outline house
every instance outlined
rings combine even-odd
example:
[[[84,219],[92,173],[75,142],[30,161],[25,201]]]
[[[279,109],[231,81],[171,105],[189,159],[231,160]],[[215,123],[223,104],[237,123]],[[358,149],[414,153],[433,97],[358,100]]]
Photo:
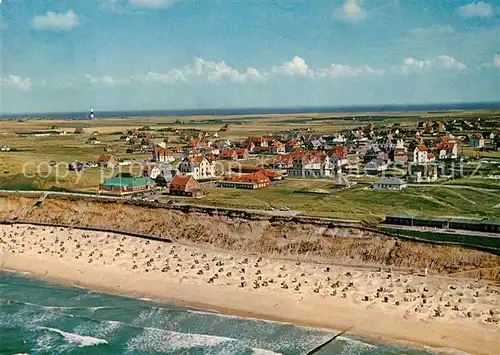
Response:
[[[100,144],[100,143],[99,139],[98,139],[94,137],[91,137],[93,138],[89,138],[87,141],[87,144]]]
[[[240,148],[235,150],[237,154],[239,160],[248,160],[249,158],[249,153],[248,149],[242,148]]]
[[[117,166],[118,164],[118,163],[114,157],[110,155],[101,155],[98,159],[97,161],[98,165],[102,167],[113,168]]]
[[[169,194],[174,195],[186,196],[193,197],[198,197],[202,195],[201,187],[197,180],[193,176],[189,175],[176,175],[172,180],[169,185]]]
[[[179,172],[184,174],[193,176],[196,180],[205,179],[215,177],[215,165],[213,161],[209,161],[207,158],[202,155],[195,156],[191,156],[184,158],[181,162],[179,166]]]
[[[408,182],[421,183],[428,183],[432,182],[437,181],[438,178],[437,167],[433,165],[427,164],[425,165],[410,165],[408,168],[408,173],[406,179]]]
[[[208,147],[205,147],[201,148],[202,153],[208,158],[210,156],[216,156],[220,155],[220,149],[216,147],[212,146]]]
[[[335,158],[336,162],[337,165],[340,166],[345,165],[347,162],[347,148],[344,146],[333,146],[328,152],[327,150],[327,155],[331,158]]]
[[[139,192],[149,190],[156,188],[155,182],[148,177],[136,177],[130,174],[126,173],[120,173],[114,177],[100,184],[100,191],[109,193],[118,194],[126,194]]]
[[[272,181],[278,181],[283,179],[283,177],[280,173],[264,168],[256,166],[238,166],[230,168],[231,171],[238,174],[249,174],[254,173],[261,172],[266,176]]]
[[[402,139],[398,139],[396,143],[396,145],[393,152],[393,164],[397,166],[401,166],[405,165],[408,161],[408,151],[406,147],[404,146],[404,142]]]
[[[10,151],[10,147],[6,146],[8,145],[3,145],[1,146],[0,147],[0,151],[5,152],[6,152]]]
[[[173,152],[169,149],[158,146],[156,146],[153,152],[153,156],[152,160],[155,162],[162,163],[171,163],[175,161],[175,157]]]
[[[458,155],[458,148],[456,143],[448,137],[441,137],[441,141],[436,148],[437,158],[440,160],[453,160],[457,159]]]
[[[428,156],[429,152],[428,149],[425,144],[419,144],[416,142],[412,142],[408,150],[408,161],[409,163],[420,164],[424,164],[428,162],[429,160]]]
[[[293,150],[301,147],[301,142],[296,140],[292,138],[285,144],[285,152],[287,153],[293,151]]]
[[[120,137],[120,141],[129,142],[131,139],[131,137],[127,135],[123,135],[121,136]]]
[[[317,150],[323,148],[325,143],[324,142],[324,141],[318,139],[314,139],[308,142],[310,143],[307,144],[307,148],[313,150]]]
[[[407,186],[406,182],[399,178],[395,177],[384,177],[373,184],[372,187],[375,190],[401,190],[407,187]]]
[[[379,154],[382,152],[380,148],[376,145],[369,147],[365,154],[363,158],[363,161],[365,164],[375,159],[377,159],[379,158]]]
[[[163,186],[161,187],[168,186],[168,185],[179,172],[178,169],[174,168],[172,165],[168,164],[164,165],[159,165],[160,173],[156,178],[155,180],[158,186]]]
[[[196,139],[192,139],[189,145],[190,147],[197,148],[207,147],[212,145],[212,141],[206,138],[194,138]]]
[[[214,142],[214,146],[219,149],[226,149],[231,147],[231,142],[228,140],[218,140]]]
[[[267,139],[261,136],[256,136],[258,137],[250,137],[244,142],[247,143],[252,143],[256,146],[254,147],[267,147],[269,146],[268,141]]]
[[[484,137],[479,133],[475,133],[469,137],[469,146],[472,147],[480,148],[484,147]]]
[[[142,171],[142,176],[144,177],[148,177],[154,180],[161,174],[161,171],[159,167],[155,165],[144,165]]]
[[[224,180],[218,182],[218,187],[229,188],[252,189],[257,189],[265,187],[271,185],[271,181],[262,171],[258,171],[250,174],[238,175],[230,175],[225,177]]]
[[[373,160],[365,164],[365,172],[368,174],[376,174],[376,173],[384,171],[388,169],[388,163],[385,161],[381,159],[373,159]]]
[[[238,159],[238,155],[235,149],[222,149],[220,155],[219,154],[219,159],[224,160],[231,160],[235,161]]]
[[[307,177],[311,176],[316,177],[326,177],[332,175],[332,168],[330,159],[325,152],[320,151],[318,152],[304,152],[300,154],[293,158],[292,166],[286,169],[289,176],[294,176]]]
[[[270,153],[272,154],[281,155],[279,154],[284,154],[286,153],[286,149],[284,144],[278,141],[273,141],[270,147]]]

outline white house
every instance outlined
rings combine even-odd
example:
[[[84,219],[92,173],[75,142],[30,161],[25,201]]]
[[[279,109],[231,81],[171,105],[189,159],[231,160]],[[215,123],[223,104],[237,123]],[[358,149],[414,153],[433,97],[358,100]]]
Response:
[[[179,172],[186,175],[191,175],[197,180],[210,178],[215,177],[215,164],[202,155],[198,155],[194,157],[187,157],[183,159],[179,166]]]
[[[420,164],[424,164],[428,162],[429,160],[429,153],[427,147],[423,144],[421,144],[416,146],[412,145],[408,151],[408,161],[409,163]]]
[[[407,186],[406,182],[399,178],[393,177],[384,177],[373,184],[372,188],[375,190],[401,190],[407,187]]]
[[[437,181],[438,177],[437,167],[433,165],[410,165],[408,168],[408,173],[406,179],[408,182],[421,183],[428,183],[432,182]]]
[[[7,146],[7,145],[4,145],[0,146],[0,151],[5,152],[10,151],[10,147]]]
[[[143,172],[143,176],[147,176],[152,179],[155,180],[162,172],[158,166],[154,165],[148,165],[144,167]]]
[[[318,152],[315,154],[312,152],[308,152],[294,158],[292,167],[286,169],[289,176],[314,177],[327,177],[332,175],[332,164],[330,159],[327,155],[322,152]]]
[[[94,137],[91,137],[93,138],[89,138],[87,141],[87,144],[99,144],[102,142],[98,141],[100,140]]]
[[[153,161],[160,163],[171,163],[175,161],[175,157],[173,152],[169,149],[164,148],[159,146],[156,146],[153,152]]]

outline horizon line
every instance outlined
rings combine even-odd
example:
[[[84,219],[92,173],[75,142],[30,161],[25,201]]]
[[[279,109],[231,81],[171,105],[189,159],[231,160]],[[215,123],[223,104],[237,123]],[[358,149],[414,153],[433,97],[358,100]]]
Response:
[[[384,108],[388,108],[380,112],[390,112],[390,108],[399,108],[399,111],[411,111],[403,108],[415,109],[421,107],[432,106],[436,106],[436,111],[447,110],[464,110],[459,108],[453,109],[453,106],[482,105],[497,105],[500,110],[500,100],[496,101],[470,101],[448,102],[413,103],[407,104],[370,104],[348,105],[335,105],[331,106],[325,105],[303,106],[279,106],[275,107],[267,106],[235,107],[201,108],[167,109],[166,108],[154,109],[137,109],[107,110],[99,111],[95,110],[95,106],[92,107],[94,114],[98,113],[107,114],[154,112],[188,113],[205,112],[214,112],[214,114],[207,113],[206,115],[222,116],[227,115],[233,115],[238,113],[222,113],[225,111],[258,111],[249,114],[274,114],[278,111],[286,111],[287,114],[302,113],[315,113],[314,109],[318,109],[318,113],[341,112],[364,112],[357,109]],[[19,112],[1,113],[0,117],[5,118],[9,118],[34,117],[38,116],[46,118],[51,115],[61,116],[67,114],[73,115],[80,114],[88,114],[91,109],[89,106],[89,110],[40,112]],[[342,111],[349,108],[352,111]]]

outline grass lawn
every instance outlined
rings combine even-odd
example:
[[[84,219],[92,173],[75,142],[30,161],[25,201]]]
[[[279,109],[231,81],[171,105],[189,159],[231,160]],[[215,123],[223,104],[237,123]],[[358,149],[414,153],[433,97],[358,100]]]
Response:
[[[402,211],[407,211],[427,215],[459,215],[473,217],[493,217],[498,216],[499,210],[492,207],[500,202],[500,193],[480,192],[468,190],[457,190],[440,187],[411,187],[401,191],[373,191],[369,185],[357,185],[347,190],[333,191],[332,182],[294,179],[256,191],[235,189],[217,188],[208,190],[207,195],[201,199],[172,198],[168,196],[163,199],[172,199],[192,203],[205,204],[236,208],[265,209],[287,207],[291,209],[304,211],[306,215],[365,220],[374,222],[383,219],[385,215]],[[313,193],[317,190],[327,190],[330,194]]]

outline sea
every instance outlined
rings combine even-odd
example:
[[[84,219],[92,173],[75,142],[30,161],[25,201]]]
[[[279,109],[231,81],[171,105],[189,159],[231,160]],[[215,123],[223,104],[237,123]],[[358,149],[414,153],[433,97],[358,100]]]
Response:
[[[98,355],[139,354],[224,354],[239,355],[306,354],[340,332],[299,326],[292,324],[225,315],[214,312],[179,307],[146,299],[137,299],[96,292],[77,287],[61,286],[34,279],[25,274],[0,271],[0,355],[21,354],[94,354]],[[442,349],[429,349],[407,348],[399,345],[359,338],[346,333],[338,338],[321,350],[317,354],[380,355],[400,354],[415,355],[441,353]]]
[[[101,111],[96,107],[95,118],[123,118],[146,117],[185,116],[216,116],[239,115],[289,114],[328,113],[396,112],[406,112],[417,111],[438,112],[460,110],[500,109],[500,101],[495,102],[449,103],[418,104],[404,105],[374,105],[352,106],[329,106],[307,107],[255,108],[225,108],[203,109],[167,110],[133,110]],[[35,113],[24,113],[0,114],[0,119],[12,119],[31,118],[86,119],[88,116],[88,112],[83,112],[78,112]]]

